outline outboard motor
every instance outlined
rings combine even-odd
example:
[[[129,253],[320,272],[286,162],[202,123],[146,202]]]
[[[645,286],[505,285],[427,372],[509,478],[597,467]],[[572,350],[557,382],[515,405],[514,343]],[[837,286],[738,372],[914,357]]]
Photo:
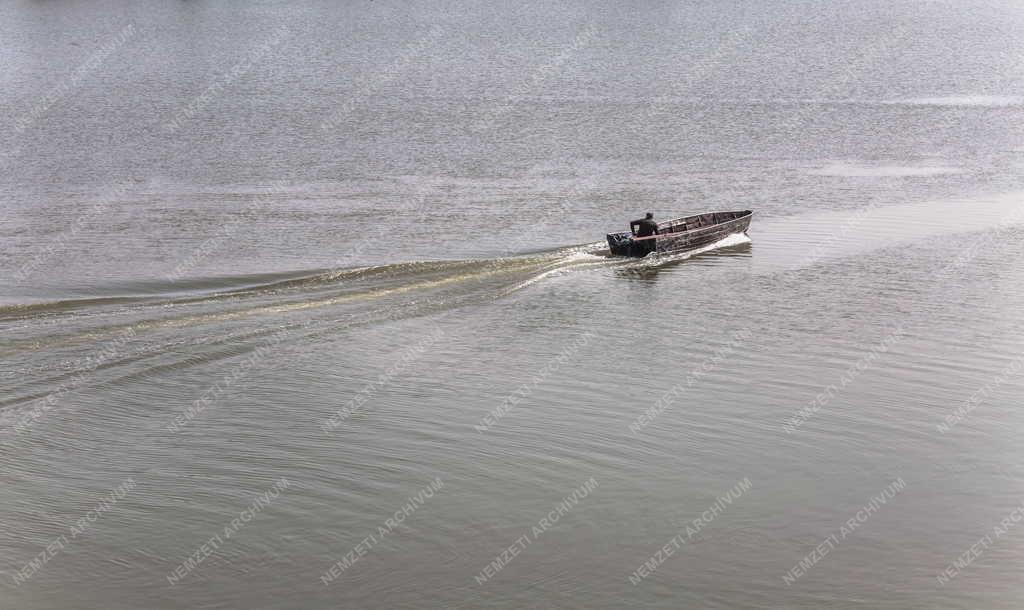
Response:
[[[611,255],[638,257],[643,257],[656,249],[656,239],[648,239],[636,240],[630,232],[608,233],[607,238]]]
[[[630,232],[608,233],[607,238],[611,254],[619,256],[632,256],[631,252],[634,244],[633,238]]]

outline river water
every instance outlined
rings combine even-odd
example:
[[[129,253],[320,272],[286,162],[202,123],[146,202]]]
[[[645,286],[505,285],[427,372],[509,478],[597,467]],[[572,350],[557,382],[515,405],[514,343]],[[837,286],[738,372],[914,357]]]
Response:
[[[12,3],[1,6],[0,195],[0,608],[1019,608],[1024,597],[1024,412],[1024,241],[1024,6],[1011,1],[679,2],[635,6],[609,2],[406,4],[381,0],[343,3]],[[625,260],[608,257],[603,236],[651,210],[659,220],[712,209],[756,211],[750,231],[693,256]]]

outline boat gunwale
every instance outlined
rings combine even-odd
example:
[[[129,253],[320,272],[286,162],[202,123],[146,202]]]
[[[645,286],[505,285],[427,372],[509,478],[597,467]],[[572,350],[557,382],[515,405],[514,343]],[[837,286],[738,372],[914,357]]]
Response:
[[[638,241],[676,236],[689,235],[697,234],[703,231],[714,229],[719,229],[733,223],[747,219],[753,216],[753,210],[742,210],[746,213],[741,216],[722,222],[690,230],[656,234],[648,236],[640,237],[633,236],[633,241]],[[723,212],[706,212],[698,214],[694,214],[666,221],[666,223],[670,223],[707,214],[721,213]]]

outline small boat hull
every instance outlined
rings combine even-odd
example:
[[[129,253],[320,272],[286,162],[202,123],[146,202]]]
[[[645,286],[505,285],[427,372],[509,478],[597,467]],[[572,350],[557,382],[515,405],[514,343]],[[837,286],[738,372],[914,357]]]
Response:
[[[679,253],[697,249],[714,243],[734,234],[747,232],[754,212],[747,210],[741,211],[712,212],[674,219],[658,224],[659,235],[644,237],[635,237],[628,231],[607,234],[607,239],[611,254],[619,256],[643,257],[652,252],[663,253]]]

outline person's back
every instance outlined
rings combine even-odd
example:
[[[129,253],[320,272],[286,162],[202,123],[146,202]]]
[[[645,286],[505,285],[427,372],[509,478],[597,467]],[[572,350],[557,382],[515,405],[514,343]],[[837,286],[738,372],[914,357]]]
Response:
[[[648,212],[644,219],[635,220],[630,223],[630,229],[638,237],[645,237],[658,234],[658,226],[657,222],[653,220],[653,214]]]

